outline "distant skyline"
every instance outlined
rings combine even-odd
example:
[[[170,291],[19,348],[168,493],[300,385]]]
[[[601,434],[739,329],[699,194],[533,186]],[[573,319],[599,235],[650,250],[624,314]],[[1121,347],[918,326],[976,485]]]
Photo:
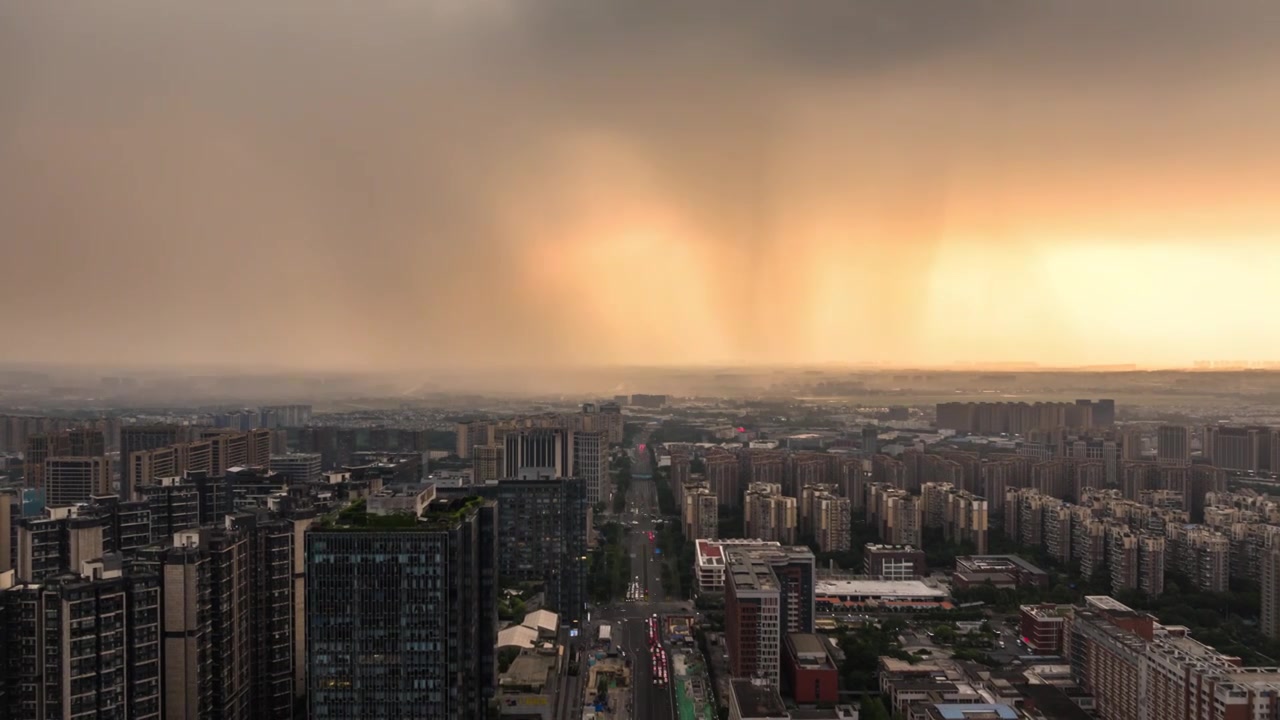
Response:
[[[1280,359],[1274,289],[1280,270],[1280,90],[1280,6],[1254,2],[920,2],[713,0],[692,4],[499,0],[401,3],[374,8],[342,2],[180,4],[123,0],[111,3],[7,3],[0,13],[0,327],[8,336],[0,360],[85,366],[262,367],[364,371],[478,367],[727,366],[851,364],[934,367],[1017,359],[1055,368],[1122,364],[1189,368],[1203,358]]]

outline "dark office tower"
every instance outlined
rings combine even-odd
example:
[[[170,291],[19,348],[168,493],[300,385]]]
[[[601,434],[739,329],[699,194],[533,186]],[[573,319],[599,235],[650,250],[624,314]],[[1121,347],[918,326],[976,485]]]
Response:
[[[871,425],[867,425],[862,429],[861,434],[862,441],[861,448],[863,456],[868,458],[874,456],[878,451],[878,428]]]
[[[452,501],[436,500],[419,517],[371,516],[356,506],[318,521],[306,536],[308,705],[312,717],[459,720],[484,717],[496,672],[492,665],[496,611],[494,568],[496,549],[495,505],[475,496]]]
[[[564,477],[573,473],[572,433],[565,429],[553,428],[539,428],[508,433],[505,438],[505,467],[504,477],[518,477],[529,474],[550,477]]]
[[[351,464],[355,454],[359,449],[358,437],[356,429],[337,429],[335,432],[335,464],[340,466]]]
[[[175,533],[200,526],[199,494],[195,483],[179,478],[162,478],[158,483],[137,487],[141,501],[145,503],[151,515],[151,541],[170,543]]]
[[[1104,428],[1114,426],[1116,416],[1114,399],[1099,399],[1093,403],[1093,421],[1094,427]]]
[[[234,514],[228,518],[228,527],[243,535],[248,541],[249,652],[251,717],[262,720],[284,720],[293,716],[294,698],[294,614],[293,581],[294,526],[290,521],[274,518],[267,510]]]
[[[499,577],[512,581],[544,583],[548,606],[557,611],[566,622],[582,620],[586,591],[585,583],[588,527],[588,507],[584,481],[580,478],[557,478],[553,479],[506,479],[499,481],[497,489],[499,536],[502,540],[502,552],[499,556]]]
[[[108,461],[104,456],[67,457],[49,457],[44,462],[44,482],[46,505],[50,507],[64,507],[88,502],[91,496],[110,492],[110,474]]]
[[[85,562],[77,573],[63,574],[38,584],[23,584],[0,590],[0,603],[6,607],[4,660],[13,663],[9,668],[17,673],[16,683],[10,683],[6,709],[16,718],[158,718],[158,688],[146,662],[147,639],[156,636],[154,583],[131,585],[122,575],[118,556]],[[139,657],[137,664],[129,661],[131,654]]]
[[[182,439],[183,428],[175,425],[146,425],[142,426],[123,426],[120,430],[120,457],[122,470],[121,474],[120,495],[123,500],[133,500],[135,484],[149,481],[149,478],[137,478],[131,474],[134,452],[159,448],[179,443]]]

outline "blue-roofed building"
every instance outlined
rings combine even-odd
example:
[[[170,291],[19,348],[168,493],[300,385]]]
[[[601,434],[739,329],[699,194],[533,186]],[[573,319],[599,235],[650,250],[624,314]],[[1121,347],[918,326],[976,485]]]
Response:
[[[1016,710],[1009,705],[996,703],[917,703],[910,706],[907,720],[1017,720],[1019,716]]]

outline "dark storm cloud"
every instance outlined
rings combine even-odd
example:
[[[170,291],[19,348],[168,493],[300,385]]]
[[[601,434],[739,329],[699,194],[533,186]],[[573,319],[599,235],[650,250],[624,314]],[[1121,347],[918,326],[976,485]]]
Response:
[[[0,8],[0,229],[6,273],[0,288],[0,320],[24,342],[9,346],[14,358],[165,363],[207,361],[384,367],[500,361],[593,362],[646,353],[635,361],[810,359],[811,330],[779,327],[781,320],[811,315],[821,301],[803,272],[780,274],[790,258],[817,268],[843,261],[863,300],[893,304],[894,313],[859,311],[865,341],[880,353],[930,353],[914,331],[921,293],[901,293],[927,270],[949,225],[973,214],[987,230],[1030,208],[1043,215],[1061,211],[1084,172],[1113,171],[1129,186],[1147,162],[1173,162],[1192,175],[1230,163],[1250,178],[1274,167],[1275,64],[1276,9],[1263,3],[946,1],[456,2],[175,3],[125,0],[109,3],[4,3]],[[586,317],[579,303],[619,309],[621,324],[646,307],[672,314],[690,306],[687,298],[623,298],[610,278],[571,273],[571,288],[551,287],[552,264],[572,265],[599,225],[574,231],[585,190],[623,206],[642,192],[691,228],[680,243],[711,254],[701,281],[714,286],[713,314],[724,342],[704,349],[693,332],[656,348]],[[585,139],[608,148],[608,161],[580,150]],[[989,243],[1010,243],[996,226]]]

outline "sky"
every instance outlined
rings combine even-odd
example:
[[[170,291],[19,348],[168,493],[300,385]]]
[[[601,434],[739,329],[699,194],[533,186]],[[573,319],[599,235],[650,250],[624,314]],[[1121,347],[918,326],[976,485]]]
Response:
[[[703,365],[993,362],[1187,364],[1198,359],[1280,360],[1280,201],[1280,4],[1242,1],[734,0],[225,1],[217,3],[0,1],[0,326],[8,336],[0,360],[83,364],[230,365],[366,370],[512,365]]]

